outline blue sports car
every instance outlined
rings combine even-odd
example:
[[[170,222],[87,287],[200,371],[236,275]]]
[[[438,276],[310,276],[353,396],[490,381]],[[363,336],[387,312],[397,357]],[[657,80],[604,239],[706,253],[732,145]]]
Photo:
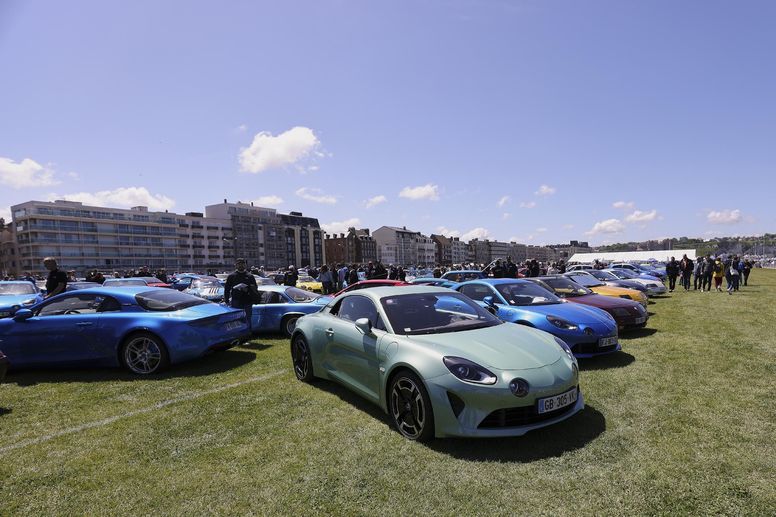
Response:
[[[426,277],[421,278],[416,278],[407,283],[415,285],[425,285],[429,286],[442,287],[453,288],[460,283],[456,282],[442,278]]]
[[[18,309],[22,307],[28,307],[43,300],[43,297],[36,285],[28,281],[0,281],[0,318],[5,318],[10,316]]]
[[[26,309],[19,309],[13,317],[0,320],[0,346],[13,367],[82,365],[123,366],[133,373],[143,375],[159,372],[168,365],[201,357],[211,352],[230,348],[247,336],[248,328],[244,311],[227,308],[171,289],[140,287],[127,287],[122,289],[96,288],[65,292]]]
[[[294,287],[279,285],[263,285],[257,287],[261,297],[261,302],[252,306],[252,329],[254,333],[282,333],[290,337],[293,332],[298,319],[302,316],[320,311],[331,299],[331,296],[324,297],[319,294]]]
[[[597,308],[565,302],[539,285],[528,280],[514,279],[486,279],[466,282],[458,286],[457,290],[476,301],[483,307],[493,307],[501,320],[530,326],[550,333],[566,342],[577,358],[587,358],[620,350],[617,323],[607,312]]]

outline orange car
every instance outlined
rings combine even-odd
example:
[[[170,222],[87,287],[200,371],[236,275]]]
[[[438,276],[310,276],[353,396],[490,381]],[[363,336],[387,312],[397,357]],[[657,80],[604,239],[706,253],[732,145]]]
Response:
[[[568,278],[598,294],[609,296],[629,299],[640,303],[643,307],[647,307],[648,299],[646,295],[638,290],[611,286],[607,285],[593,276],[581,271],[576,271],[565,274]]]

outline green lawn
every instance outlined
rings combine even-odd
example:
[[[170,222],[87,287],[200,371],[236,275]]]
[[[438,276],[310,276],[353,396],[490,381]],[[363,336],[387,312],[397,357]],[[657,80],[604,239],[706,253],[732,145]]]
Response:
[[[313,514],[421,515],[426,514],[708,514],[773,515],[776,503],[776,271],[754,270],[749,287],[731,297],[725,293],[677,292],[652,302],[649,328],[623,337],[623,353],[581,363],[581,382],[588,408],[562,424],[518,438],[491,440],[438,440],[427,446],[410,442],[391,429],[386,417],[377,409],[328,381],[309,386],[294,380],[286,339],[262,339],[237,349],[173,369],[159,378],[138,380],[115,369],[11,373],[0,388],[0,514]]]

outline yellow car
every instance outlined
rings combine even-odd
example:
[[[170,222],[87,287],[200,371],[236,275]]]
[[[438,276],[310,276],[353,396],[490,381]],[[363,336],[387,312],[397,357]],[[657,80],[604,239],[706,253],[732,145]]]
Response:
[[[643,293],[637,290],[619,287],[610,286],[602,282],[593,276],[580,271],[565,274],[568,278],[598,294],[615,297],[629,299],[637,302],[646,308],[648,303],[648,297]]]
[[[317,281],[312,277],[307,275],[300,275],[297,282],[297,286],[298,288],[318,293],[323,293],[323,288],[321,282]]]

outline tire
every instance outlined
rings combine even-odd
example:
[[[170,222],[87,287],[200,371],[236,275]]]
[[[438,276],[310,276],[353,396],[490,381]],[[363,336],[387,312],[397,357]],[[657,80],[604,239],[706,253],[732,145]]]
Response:
[[[389,414],[397,430],[407,439],[420,442],[426,442],[434,438],[434,417],[430,399],[422,381],[413,373],[407,370],[402,370],[393,377],[390,384],[388,394],[388,404]]]
[[[296,323],[300,316],[288,316],[282,319],[281,326],[281,330],[283,334],[287,337],[291,337],[296,327]]]
[[[138,375],[149,375],[158,373],[164,370],[169,364],[169,356],[165,346],[160,338],[148,332],[138,332],[132,334],[126,338],[121,348],[120,359],[123,366],[132,373]]]
[[[300,333],[293,337],[291,341],[291,355],[294,372],[298,380],[309,383],[314,380],[312,360],[309,346],[305,337]]]

